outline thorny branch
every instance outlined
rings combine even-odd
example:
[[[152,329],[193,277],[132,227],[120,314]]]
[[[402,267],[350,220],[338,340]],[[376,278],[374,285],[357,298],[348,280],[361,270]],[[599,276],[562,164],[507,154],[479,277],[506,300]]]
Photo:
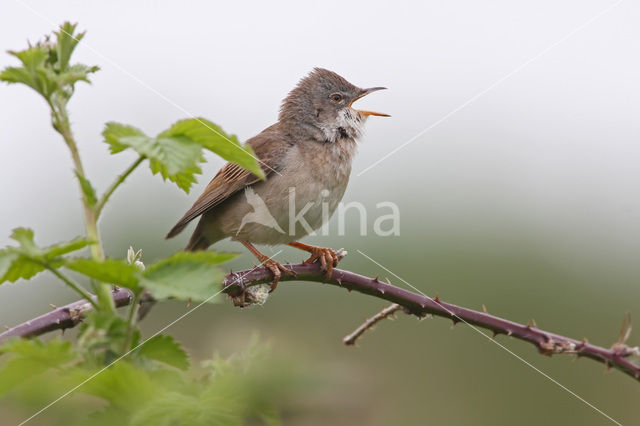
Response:
[[[296,276],[284,275],[280,281],[302,281],[323,282],[376,297],[402,306],[404,311],[422,318],[428,315],[438,316],[452,320],[454,324],[462,322],[492,331],[494,336],[504,334],[534,344],[540,353],[549,356],[556,354],[573,354],[579,357],[586,357],[605,364],[609,368],[613,367],[635,378],[640,380],[640,365],[635,362],[640,356],[640,348],[625,345],[630,329],[629,322],[625,325],[618,341],[609,349],[589,343],[586,339],[578,340],[539,329],[534,324],[524,325],[494,316],[487,313],[469,309],[444,302],[437,297],[431,298],[382,282],[377,278],[370,278],[349,271],[334,269],[331,279],[327,280],[321,270],[319,264],[310,264],[284,265],[296,272]],[[271,282],[271,274],[268,269],[259,268],[251,271],[244,271],[228,274],[224,281],[225,292],[233,297],[234,301],[241,300],[248,287]]]
[[[401,306],[396,303],[394,303],[389,306],[385,308],[375,315],[365,320],[364,323],[351,333],[343,338],[343,343],[346,345],[355,345],[357,339],[361,336],[367,331],[371,329],[379,322],[387,318],[393,317],[398,310],[402,310],[402,306]]]
[[[285,265],[295,272],[297,276],[283,275],[280,282],[293,281],[309,281],[329,284],[376,297],[400,305],[397,309],[392,305],[388,309],[394,312],[383,311],[363,324],[361,334],[378,321],[401,309],[405,312],[421,318],[430,315],[451,319],[454,324],[462,322],[492,331],[494,335],[503,334],[532,343],[541,354],[550,356],[554,354],[573,354],[579,357],[589,358],[615,368],[636,379],[640,379],[640,365],[636,362],[640,357],[640,348],[627,346],[626,342],[630,332],[630,322],[625,321],[618,341],[609,348],[594,345],[585,340],[578,340],[539,329],[535,324],[524,325],[491,315],[486,312],[476,311],[444,302],[437,297],[431,298],[382,282],[376,278],[370,278],[349,271],[334,269],[332,278],[327,280],[319,264],[305,264]],[[84,300],[57,309],[6,331],[0,335],[0,343],[10,337],[17,336],[28,337],[40,335],[53,330],[73,327],[81,321],[86,311],[91,310],[91,305]],[[272,279],[271,272],[265,268],[253,268],[255,269],[228,274],[223,282],[224,292],[231,296],[236,304],[240,305],[246,302],[250,287],[270,283]],[[112,292],[116,306],[126,306],[132,302],[132,295],[128,290],[121,288]]]
[[[68,328],[73,328],[81,322],[87,312],[94,308],[87,300],[81,300],[61,307],[55,307],[52,311],[7,330],[0,334],[0,343],[12,337],[33,337],[41,335],[54,330],[64,330]],[[112,295],[115,307],[121,307],[129,305],[134,298],[133,293],[125,288],[118,288],[112,291]],[[149,295],[143,293],[140,302],[139,316],[143,317],[154,302]]]

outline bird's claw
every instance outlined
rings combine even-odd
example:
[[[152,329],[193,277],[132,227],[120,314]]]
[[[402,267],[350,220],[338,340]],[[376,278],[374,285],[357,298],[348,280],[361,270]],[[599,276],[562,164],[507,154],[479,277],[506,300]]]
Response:
[[[334,250],[330,248],[314,247],[311,250],[311,255],[308,259],[303,262],[306,264],[311,264],[317,261],[319,261],[321,265],[321,270],[325,272],[326,277],[329,279],[332,277],[333,268],[337,266],[340,259],[339,254]]]
[[[292,270],[286,267],[279,262],[273,259],[267,259],[262,262],[263,266],[268,269],[272,272],[274,278],[271,284],[271,288],[270,293],[275,290],[283,273],[287,275],[296,276],[297,274]]]

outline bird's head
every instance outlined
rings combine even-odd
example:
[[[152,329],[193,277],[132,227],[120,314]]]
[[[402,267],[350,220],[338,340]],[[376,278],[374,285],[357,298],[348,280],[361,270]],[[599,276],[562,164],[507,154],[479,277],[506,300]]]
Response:
[[[353,103],[368,94],[386,88],[378,87],[362,89],[350,83],[346,79],[331,71],[316,67],[311,73],[302,79],[283,101],[280,113],[279,120],[286,123],[290,126],[297,126],[311,130],[315,136],[325,142],[335,142],[342,138],[359,138],[362,134],[364,123],[368,116],[387,116],[389,115],[370,111],[353,109]]]

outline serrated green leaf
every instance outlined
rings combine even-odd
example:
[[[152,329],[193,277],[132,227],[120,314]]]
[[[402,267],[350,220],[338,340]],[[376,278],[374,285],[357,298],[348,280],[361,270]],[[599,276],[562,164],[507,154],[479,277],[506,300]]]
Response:
[[[84,238],[79,237],[75,239],[68,242],[49,246],[43,249],[43,254],[46,259],[52,259],[56,257],[76,251],[86,247],[90,245],[95,243]]]
[[[59,75],[57,79],[60,86],[72,86],[78,81],[83,81],[90,84],[91,82],[88,77],[89,74],[96,72],[100,70],[100,68],[96,66],[89,66],[82,64],[75,64],[68,67],[65,72]]]
[[[198,165],[203,160],[201,152],[202,146],[184,137],[163,137],[151,138],[135,127],[112,122],[108,122],[106,126],[103,135],[113,154],[120,152],[127,148],[131,148],[141,155],[150,159],[150,168],[153,174],[160,174],[163,178],[174,182],[181,188],[187,192],[195,180],[194,175],[202,172]]]
[[[46,269],[42,264],[33,260],[27,256],[15,251],[7,249],[0,251],[0,284],[7,281],[14,282],[20,279],[29,279]]]
[[[179,252],[150,266],[145,270],[142,285],[150,290],[153,296],[159,299],[172,297],[183,300],[202,301],[214,301],[213,296],[219,292],[224,273],[217,265],[236,256],[230,253],[200,252]]]
[[[57,52],[57,66],[60,71],[65,71],[69,63],[69,61],[73,51],[79,42],[84,37],[84,33],[80,33],[74,36],[74,34],[77,24],[73,24],[66,22],[60,26],[59,31],[55,33],[57,37],[56,54]]]
[[[134,292],[138,290],[139,277],[141,271],[134,265],[132,265],[123,260],[111,259],[107,259],[102,262],[91,259],[74,259],[66,262],[64,266],[67,268],[95,279],[102,282],[116,284],[130,289]]]
[[[157,335],[145,342],[140,348],[137,353],[140,356],[170,365],[182,370],[187,370],[190,365],[189,357],[186,351],[169,335]]]
[[[21,51],[9,51],[9,53],[19,59],[22,63],[25,69],[30,72],[35,72],[39,67],[43,66],[46,60],[50,56],[46,48],[38,45],[37,45],[25,50]]]
[[[161,133],[158,137],[184,137],[197,143],[228,161],[233,162],[250,171],[264,179],[264,174],[255,155],[250,146],[241,144],[235,135],[229,135],[224,132],[221,127],[210,121],[201,117],[196,118],[180,120],[173,125],[167,130]]]
[[[35,76],[30,73],[24,68],[12,67],[7,67],[0,74],[0,80],[4,81],[8,83],[22,83],[36,90],[39,90],[34,77]]]
[[[109,144],[111,153],[114,154],[118,153],[129,147],[129,144],[124,143],[121,141],[126,141],[130,138],[149,138],[145,133],[133,126],[125,125],[114,122],[107,122],[105,128],[102,134],[105,139],[105,142]]]
[[[0,76],[0,79],[9,83],[22,83],[27,85],[46,97],[50,95],[55,87],[56,83],[47,79],[52,74],[46,73],[46,62],[49,57],[48,49],[44,46],[38,45],[22,51],[8,51],[21,61],[23,66],[22,68],[14,67],[7,67]]]
[[[96,72],[98,67],[92,67],[81,64],[70,66],[71,56],[80,39],[84,36],[84,32],[74,36],[76,25],[67,22],[60,26],[59,31],[55,33],[56,37],[55,42],[48,39],[21,51],[10,51],[10,53],[21,61],[23,67],[7,67],[0,75],[0,79],[9,83],[23,83],[32,88],[46,98],[50,104],[54,98],[58,102],[66,103],[73,93],[75,83],[79,81],[89,82],[88,74]]]
[[[32,229],[19,227],[14,229],[13,230],[10,238],[18,242],[22,251],[27,252],[25,253],[39,254],[39,251],[34,242],[34,233]]]
[[[0,396],[15,386],[52,368],[57,368],[72,361],[75,357],[72,347],[70,342],[64,342],[58,339],[55,339],[45,343],[38,340],[31,340],[16,338],[8,341],[0,346],[0,353],[10,354],[14,355],[12,359],[6,363],[0,371]]]
[[[95,206],[97,202],[97,196],[94,188],[89,180],[80,174],[76,170],[76,176],[79,180],[82,191],[86,199],[90,206]]]
[[[63,262],[62,255],[81,249],[92,243],[84,238],[78,238],[69,242],[62,243],[42,248],[38,247],[34,241],[34,234],[32,230],[27,228],[16,228],[10,237],[19,243],[19,247],[9,247],[0,251],[0,284],[6,281],[14,282],[20,279],[28,279],[45,270],[47,266],[55,268],[61,266]]]
[[[19,253],[5,249],[6,250],[0,250],[0,283],[7,280],[7,276],[12,267],[13,263],[20,257]]]
[[[149,166],[153,174],[160,174],[165,180],[169,179],[187,193],[196,180],[195,175],[202,173],[199,164],[205,160],[202,154],[203,148],[211,151],[230,161],[234,162],[261,177],[264,175],[251,148],[240,144],[234,135],[226,135],[219,126],[205,119],[200,118],[179,121],[156,137],[149,137],[135,127],[112,122],[107,123],[103,132],[104,139],[110,146],[110,152],[114,154],[130,148],[150,160]]]

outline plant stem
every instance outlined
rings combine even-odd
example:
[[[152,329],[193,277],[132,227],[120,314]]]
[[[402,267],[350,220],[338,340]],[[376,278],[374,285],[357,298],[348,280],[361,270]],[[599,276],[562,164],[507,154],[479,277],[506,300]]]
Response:
[[[476,311],[444,302],[437,297],[432,298],[381,282],[376,278],[365,277],[349,271],[334,269],[329,280],[322,271],[318,263],[310,264],[286,265],[295,275],[284,274],[279,282],[294,281],[309,281],[330,284],[343,288],[349,291],[353,290],[395,303],[402,306],[404,311],[422,318],[428,314],[453,320],[453,324],[463,322],[470,326],[483,328],[492,331],[494,335],[503,334],[532,343],[543,355],[566,354],[589,358],[615,368],[640,381],[640,363],[636,360],[640,352],[640,348],[627,346],[624,341],[615,343],[609,348],[594,345],[585,340],[579,340],[539,329],[534,325],[524,325],[491,315],[483,311]],[[246,288],[255,285],[273,282],[273,275],[268,268],[255,268],[228,274],[223,283],[224,292],[230,295],[235,300],[241,299]]]
[[[52,111],[52,122],[54,129],[60,133],[69,149],[74,165],[76,173],[82,178],[86,178],[83,166],[76,143],[71,129],[65,100],[53,99],[48,101]],[[96,211],[89,201],[81,188],[87,236],[90,240],[95,241],[91,246],[91,254],[93,259],[100,261],[104,260],[104,254],[97,225],[97,216]],[[111,285],[103,283],[98,283],[96,287],[96,292],[99,306],[108,312],[115,312],[115,306],[111,294]]]
[[[131,173],[144,161],[146,157],[140,156],[134,163],[121,174],[117,178],[109,188],[105,192],[97,204],[95,208],[95,213],[96,219],[99,218],[103,208],[110,197],[120,184],[122,184]]]
[[[125,354],[130,348],[131,342],[137,321],[140,297],[139,293],[134,295],[129,311],[127,322],[128,324],[126,337],[122,351]]]
[[[95,308],[93,309],[98,309],[98,306],[94,300],[91,294],[65,276],[55,268],[45,265],[46,268],[50,271],[57,277],[79,294],[91,304]]]

